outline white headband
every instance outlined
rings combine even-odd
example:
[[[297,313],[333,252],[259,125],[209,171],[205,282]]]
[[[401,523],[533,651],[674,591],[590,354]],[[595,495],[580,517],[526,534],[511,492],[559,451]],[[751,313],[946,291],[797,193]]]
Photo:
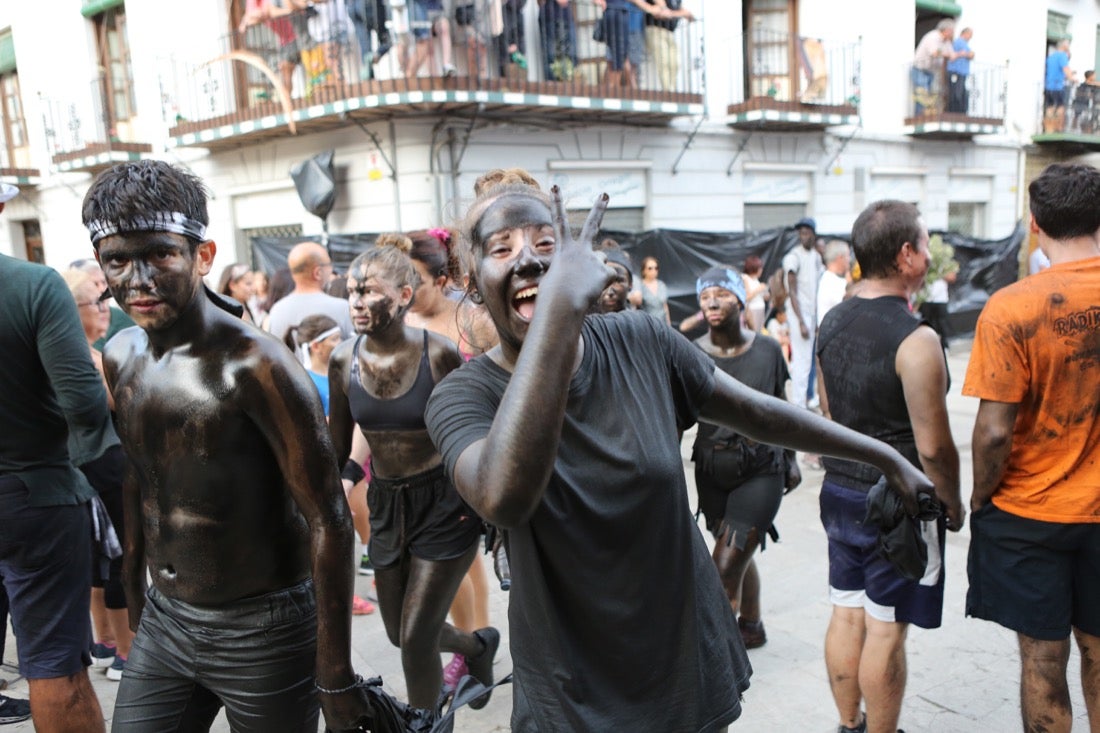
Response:
[[[93,246],[98,244],[104,238],[121,233],[153,231],[161,231],[179,234],[200,241],[205,241],[206,226],[180,212],[153,212],[148,214],[123,221],[94,220],[87,224]]]
[[[335,334],[341,334],[340,326],[335,326],[323,332],[310,341],[303,343],[299,345],[299,358],[304,366],[309,369],[311,365],[311,360],[309,348],[312,345],[320,342]]]

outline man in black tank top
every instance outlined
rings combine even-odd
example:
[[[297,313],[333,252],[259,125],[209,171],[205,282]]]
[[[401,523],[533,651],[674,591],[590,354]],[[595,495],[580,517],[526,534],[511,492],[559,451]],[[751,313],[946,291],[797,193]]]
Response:
[[[864,277],[856,296],[832,308],[819,326],[817,353],[833,420],[891,445],[930,476],[947,517],[921,524],[929,555],[926,575],[918,581],[905,580],[876,549],[877,530],[863,526],[867,491],[881,476],[881,472],[862,464],[831,458],[822,459],[827,474],[821,491],[821,516],[829,539],[831,620],[825,643],[826,662],[840,719],[839,731],[896,731],[905,687],[905,639],[908,623],[931,629],[940,626],[943,598],[943,528],[958,532],[965,518],[959,491],[959,457],[950,432],[945,398],[948,384],[946,364],[936,333],[909,309],[909,297],[922,286],[929,262],[928,233],[915,206],[897,200],[871,203],[853,225],[853,246]]]

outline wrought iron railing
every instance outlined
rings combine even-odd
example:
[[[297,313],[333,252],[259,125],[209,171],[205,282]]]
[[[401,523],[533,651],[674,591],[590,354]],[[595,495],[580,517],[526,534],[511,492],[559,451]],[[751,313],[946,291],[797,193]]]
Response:
[[[944,119],[960,121],[964,118],[1003,121],[1005,115],[1007,92],[1007,66],[970,62],[970,74],[964,75],[949,72],[943,62],[938,62],[930,69],[921,69],[912,64],[906,67],[910,103],[905,118],[915,121]]]
[[[160,74],[165,120],[177,130],[254,119],[322,103],[391,92],[446,90],[528,91],[539,94],[676,101],[702,100],[703,86],[701,22],[682,19],[672,29],[662,28],[624,38],[618,24],[600,22],[601,10],[587,0],[562,7],[555,2],[527,3],[525,12],[538,18],[535,37],[526,35],[526,19],[511,1],[505,0],[502,14],[494,18],[476,14],[483,4],[458,2],[453,13],[439,18],[422,15],[415,0],[381,3],[390,14],[380,23],[373,1],[365,17],[341,15],[342,3],[319,3],[308,10],[272,18],[246,18],[238,28],[220,40],[220,50],[210,58],[162,60]]]
[[[787,106],[816,105],[859,110],[861,90],[860,42],[834,42],[807,35],[795,35],[754,27],[741,35],[741,46],[731,50],[732,86],[731,101],[735,105],[757,100],[772,106]]]

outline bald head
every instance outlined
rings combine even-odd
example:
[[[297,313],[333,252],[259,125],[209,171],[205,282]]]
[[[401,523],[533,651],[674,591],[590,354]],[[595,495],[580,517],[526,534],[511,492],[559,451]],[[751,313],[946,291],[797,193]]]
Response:
[[[320,292],[329,279],[332,265],[331,260],[326,250],[322,245],[312,242],[303,242],[293,246],[288,255],[288,266],[295,284],[295,292]]]

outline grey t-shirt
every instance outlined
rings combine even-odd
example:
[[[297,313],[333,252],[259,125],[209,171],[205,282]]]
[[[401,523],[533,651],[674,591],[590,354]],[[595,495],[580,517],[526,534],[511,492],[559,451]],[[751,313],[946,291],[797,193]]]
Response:
[[[719,729],[740,716],[740,693],[747,688],[751,669],[730,606],[689,505],[677,431],[693,424],[700,408],[714,390],[714,363],[679,334],[638,311],[587,317],[583,329],[584,355],[572,380],[557,458],[541,503],[528,522],[507,532],[512,577],[509,616],[515,683],[512,729],[518,733],[635,730],[693,733]],[[469,445],[487,435],[511,375],[483,355],[450,374],[435,389],[426,411],[427,426],[452,478],[456,460]]]
[[[349,305],[346,301],[330,296],[325,293],[292,293],[273,305],[269,318],[268,331],[282,341],[290,327],[297,326],[305,317],[322,314],[334,318],[341,330],[342,338],[347,339],[353,334],[354,330],[351,322]]]

